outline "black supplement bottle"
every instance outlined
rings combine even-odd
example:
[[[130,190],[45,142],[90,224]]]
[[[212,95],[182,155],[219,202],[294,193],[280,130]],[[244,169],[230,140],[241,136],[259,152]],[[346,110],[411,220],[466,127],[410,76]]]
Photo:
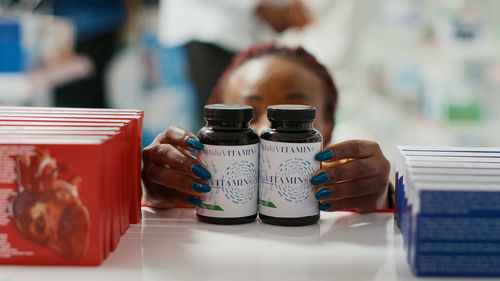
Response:
[[[264,223],[287,226],[298,226],[314,224],[319,220],[319,204],[314,195],[310,180],[315,172],[320,168],[320,163],[313,158],[322,149],[322,135],[312,126],[316,116],[316,110],[313,106],[299,105],[277,105],[268,107],[267,114],[271,126],[261,133],[260,152],[259,201],[259,217]]]
[[[202,197],[202,204],[196,209],[197,216],[200,221],[216,224],[239,224],[252,222],[256,220],[258,205],[258,177],[259,137],[256,131],[248,125],[254,113],[252,107],[243,105],[219,104],[205,105],[203,114],[207,125],[198,131],[198,138],[204,145],[204,149],[198,152],[197,157],[206,167],[213,177],[209,180],[211,191]]]

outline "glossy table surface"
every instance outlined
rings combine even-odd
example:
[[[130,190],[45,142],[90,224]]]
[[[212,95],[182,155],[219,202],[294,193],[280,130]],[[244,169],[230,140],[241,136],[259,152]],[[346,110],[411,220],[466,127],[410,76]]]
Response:
[[[197,221],[194,209],[174,209],[157,211],[149,208],[143,208],[143,221],[137,225],[132,225],[122,239],[118,248],[98,267],[68,267],[0,266],[0,281],[35,280],[89,280],[93,281],[106,280],[204,280],[230,281],[247,280],[395,280],[436,280],[431,278],[417,278],[412,275],[405,259],[400,231],[395,227],[392,213],[382,213],[360,214],[348,212],[322,213],[319,224],[303,227],[282,227],[263,224],[259,221],[250,224],[229,226],[211,225]]]

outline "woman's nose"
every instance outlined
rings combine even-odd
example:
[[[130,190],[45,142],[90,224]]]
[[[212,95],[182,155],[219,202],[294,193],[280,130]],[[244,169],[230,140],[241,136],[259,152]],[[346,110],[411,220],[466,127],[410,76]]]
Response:
[[[269,127],[270,123],[267,119],[266,117],[262,117],[264,118],[260,118],[255,122],[253,122],[252,126],[259,134],[260,135],[262,131],[268,127]]]

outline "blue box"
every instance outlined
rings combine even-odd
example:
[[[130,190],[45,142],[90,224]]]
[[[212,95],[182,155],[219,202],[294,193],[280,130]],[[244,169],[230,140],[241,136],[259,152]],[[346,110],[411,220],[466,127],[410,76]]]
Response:
[[[500,277],[500,148],[492,148],[414,147],[398,147],[400,151],[396,177],[396,195],[397,201],[395,217],[403,236],[403,243],[412,272],[419,276],[466,277]]]
[[[0,72],[19,72],[23,70],[24,61],[23,60],[23,55],[21,27],[20,23],[14,19],[0,18]]]

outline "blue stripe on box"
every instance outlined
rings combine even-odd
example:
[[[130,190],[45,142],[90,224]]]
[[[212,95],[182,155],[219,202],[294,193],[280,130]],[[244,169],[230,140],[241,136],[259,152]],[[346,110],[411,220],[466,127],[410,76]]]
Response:
[[[421,214],[429,215],[434,214],[441,216],[447,215],[478,216],[490,217],[500,215],[500,192],[494,191],[421,191],[420,196],[421,208]]]
[[[416,265],[411,269],[417,276],[431,276],[454,277],[496,277],[500,276],[500,255],[492,255],[488,256],[480,255],[418,255],[416,258]]]
[[[500,277],[500,192],[492,191],[422,191],[420,195],[421,205],[421,213],[412,219],[410,235],[408,254],[410,265],[414,274],[420,276],[463,277]]]
[[[400,210],[399,205],[399,193],[398,195],[399,187],[399,180],[398,182],[399,173],[400,172],[396,171],[395,176],[395,185],[394,204],[395,213],[394,211],[394,217],[396,224],[398,227],[399,229],[399,218],[400,218],[399,214]]]
[[[403,183],[403,177],[400,177],[396,183],[396,188],[395,192],[396,202],[395,204],[397,209],[398,214],[397,221],[396,220],[397,225],[400,229],[402,231],[402,218],[405,211],[405,195]]]

